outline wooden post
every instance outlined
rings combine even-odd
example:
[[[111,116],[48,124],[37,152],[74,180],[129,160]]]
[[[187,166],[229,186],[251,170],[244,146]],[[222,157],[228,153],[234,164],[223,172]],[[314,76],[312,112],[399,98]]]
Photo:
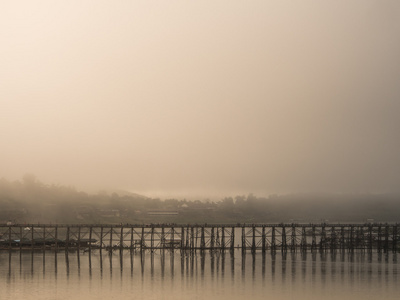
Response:
[[[344,226],[341,226],[341,238],[340,236],[341,241],[340,242],[342,251],[344,251],[345,247],[345,231]]]
[[[385,253],[388,251],[389,247],[389,227],[386,223],[385,230],[385,242],[384,249]]]
[[[190,247],[192,251],[193,251],[195,247],[194,246],[194,228],[195,227],[191,226],[191,236]]]
[[[225,250],[225,229],[226,228],[222,227],[221,238],[221,248],[224,253]]]
[[[320,248],[320,251],[324,251],[325,249],[326,242],[326,238],[325,225],[322,225],[321,230]]]
[[[365,239],[363,226],[360,226],[359,229],[359,237],[358,239],[357,246],[363,250],[365,250]]]
[[[172,225],[171,232],[171,248],[175,249],[173,248],[175,248],[174,235],[174,228]]]
[[[255,236],[256,230],[254,224],[252,227],[252,243],[251,252],[254,253],[255,253],[256,249],[256,241]]]
[[[185,233],[183,225],[181,228],[181,250],[183,250],[185,246]]]
[[[80,249],[81,243],[81,227],[82,226],[78,225],[78,254]]]
[[[287,249],[286,234],[286,230],[285,225],[282,225],[282,246],[281,250],[282,252],[285,251],[285,253]]]
[[[264,254],[266,251],[266,236],[265,229],[265,225],[263,225],[262,228],[262,253]]]
[[[131,227],[131,232],[130,247],[131,252],[133,249],[133,241],[134,243],[133,236],[133,227]]]
[[[32,224],[31,229],[31,246],[33,252],[34,246],[34,228]]]
[[[305,227],[303,225],[302,230],[301,246],[302,253],[303,251],[304,253],[307,249],[307,246],[306,231]]]
[[[56,224],[55,229],[55,249],[57,252],[58,248],[58,227]]]
[[[246,251],[246,238],[245,225],[243,225],[242,228],[242,244],[241,246],[242,252]]]
[[[205,230],[204,226],[202,226],[201,231],[201,238],[200,245],[201,251],[204,251],[205,249]]]
[[[141,238],[140,243],[140,247],[141,255],[144,248],[144,226],[142,226]]]
[[[235,242],[235,227],[232,227],[231,232],[231,241],[230,250],[232,254],[234,252]]]
[[[372,228],[373,228],[371,224],[369,224],[368,233],[368,238],[369,242],[368,243],[368,247],[369,251],[372,251],[373,244],[372,231],[373,231]]]
[[[291,250],[292,252],[296,250],[296,228],[294,224],[292,224],[291,242]]]
[[[42,249],[45,250],[46,242],[46,230],[44,224],[43,227],[43,242]]]
[[[12,235],[11,231],[12,233],[11,226],[9,226],[9,249],[10,251],[12,247],[12,243],[11,236]]]
[[[276,250],[275,230],[275,226],[272,226],[271,231],[272,231],[271,242],[271,250],[274,251]]]
[[[378,252],[381,252],[382,245],[381,241],[382,233],[381,229],[381,225],[379,225],[378,230],[378,240],[377,244]]]
[[[124,239],[123,232],[123,227],[124,229],[123,225],[121,225],[120,236],[120,250],[124,249],[123,248],[123,243]]]
[[[70,228],[68,225],[67,230],[66,241],[65,250],[68,251],[69,245],[69,240]]]
[[[92,244],[92,226],[90,226],[89,231],[89,253],[91,252]]]
[[[152,224],[151,229],[151,248],[153,251],[154,245],[154,227]]]
[[[111,225],[110,230],[110,234],[109,247],[112,248],[113,246],[113,228]]]
[[[351,250],[351,252],[354,248],[354,229],[352,225],[350,227],[350,235],[349,250]]]
[[[216,227],[216,238],[215,247],[216,249],[220,249],[220,242],[219,229],[221,228]]]
[[[315,250],[316,246],[316,238],[315,225],[312,225],[312,242],[311,249],[312,251]]]
[[[211,230],[211,234],[210,249],[211,251],[214,250],[214,246],[215,236],[214,227],[212,227]]]
[[[198,242],[199,228],[200,227],[196,226],[196,230],[195,239],[194,251],[196,252],[198,248]]]
[[[336,248],[336,234],[335,227],[333,226],[331,227],[330,236],[330,247],[331,251],[335,250]]]
[[[164,224],[161,229],[161,249],[164,250],[166,245],[165,239],[166,241],[165,234]]]
[[[22,226],[20,226],[20,242],[19,245],[20,243],[19,247],[21,252],[22,246],[23,231]]]
[[[101,226],[100,231],[100,252],[103,248],[103,226]]]
[[[188,249],[189,247],[189,242],[190,238],[189,233],[189,225],[186,229],[186,238],[185,249]]]

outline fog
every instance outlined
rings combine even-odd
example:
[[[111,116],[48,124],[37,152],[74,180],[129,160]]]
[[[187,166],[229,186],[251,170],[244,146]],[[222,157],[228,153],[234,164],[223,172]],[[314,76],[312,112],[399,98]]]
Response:
[[[254,193],[260,195],[300,192],[381,193],[400,191],[399,129],[400,125],[400,2],[396,0],[310,1],[263,0],[141,1],[4,1],[0,2],[0,179],[17,180],[27,173],[35,174],[42,182],[75,186],[81,190],[122,189],[152,197],[208,197]]]

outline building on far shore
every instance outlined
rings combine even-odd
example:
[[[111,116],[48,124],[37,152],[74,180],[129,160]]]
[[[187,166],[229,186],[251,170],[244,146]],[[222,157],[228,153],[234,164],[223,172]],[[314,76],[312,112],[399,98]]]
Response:
[[[148,215],[157,216],[171,216],[178,215],[179,213],[178,211],[174,211],[170,210],[169,211],[165,210],[151,210],[153,211],[148,211],[147,213]]]

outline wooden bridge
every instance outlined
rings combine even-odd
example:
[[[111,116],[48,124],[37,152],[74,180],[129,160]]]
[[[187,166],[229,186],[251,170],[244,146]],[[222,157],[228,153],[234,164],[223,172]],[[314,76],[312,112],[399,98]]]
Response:
[[[222,251],[240,249],[244,252],[269,251],[299,251],[356,250],[399,251],[400,242],[400,235],[399,224],[381,224],[377,223],[355,224],[330,224],[326,223],[316,224],[282,224],[147,224],[122,224],[118,225],[96,224],[28,224],[0,225],[0,249],[7,250],[23,250],[52,249],[56,251],[64,249],[91,251],[93,249],[105,249],[109,250],[120,249],[129,249],[133,251],[164,249],[191,251]]]

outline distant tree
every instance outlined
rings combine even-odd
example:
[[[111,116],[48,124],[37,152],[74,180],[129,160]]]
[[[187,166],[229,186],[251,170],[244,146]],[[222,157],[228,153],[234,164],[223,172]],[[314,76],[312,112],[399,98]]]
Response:
[[[243,208],[246,204],[246,197],[244,196],[236,196],[235,199],[235,206],[238,208]]]

